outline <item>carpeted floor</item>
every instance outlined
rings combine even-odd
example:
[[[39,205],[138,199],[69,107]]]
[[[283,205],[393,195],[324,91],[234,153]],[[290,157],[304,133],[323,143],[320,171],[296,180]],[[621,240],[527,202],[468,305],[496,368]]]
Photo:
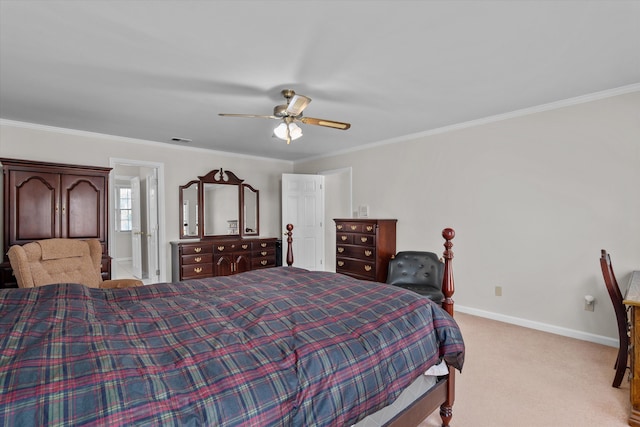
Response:
[[[629,411],[629,382],[625,380],[619,390],[611,387],[615,372],[613,368],[617,352],[614,348],[460,313],[456,313],[456,318],[462,330],[467,350],[464,370],[456,376],[456,396],[451,427],[541,427],[552,426],[575,427],[626,427]],[[440,416],[434,413],[422,423],[420,427],[440,426]]]

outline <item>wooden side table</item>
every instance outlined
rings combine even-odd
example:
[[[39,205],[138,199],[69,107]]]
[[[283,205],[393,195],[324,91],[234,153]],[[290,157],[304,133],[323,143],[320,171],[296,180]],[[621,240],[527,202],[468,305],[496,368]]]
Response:
[[[631,276],[628,288],[623,303],[630,307],[630,321],[631,325],[630,336],[630,361],[631,371],[630,390],[631,412],[628,422],[630,426],[640,427],[640,366],[634,362],[640,359],[640,271],[634,271]]]

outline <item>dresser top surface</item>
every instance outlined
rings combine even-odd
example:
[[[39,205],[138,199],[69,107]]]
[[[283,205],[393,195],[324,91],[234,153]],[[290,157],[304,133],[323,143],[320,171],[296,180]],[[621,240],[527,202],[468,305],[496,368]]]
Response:
[[[623,302],[625,305],[640,306],[640,271],[633,271],[630,279],[628,288]]]

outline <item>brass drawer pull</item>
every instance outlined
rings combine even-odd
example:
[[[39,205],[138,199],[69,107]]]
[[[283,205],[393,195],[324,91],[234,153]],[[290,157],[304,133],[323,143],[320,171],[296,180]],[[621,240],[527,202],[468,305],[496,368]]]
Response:
[[[352,225],[350,226],[351,230],[355,230],[358,228],[356,227],[358,226]]]
[[[261,243],[260,246],[264,248],[265,247],[267,247],[267,243]]]
[[[339,261],[337,262],[338,266],[342,267],[343,265],[344,267],[344,261]]]
[[[194,270],[195,273],[201,273],[203,269],[200,267],[195,267]]]
[[[339,230],[342,230],[343,228],[344,227],[340,224],[339,224],[335,227]]]
[[[202,249],[201,247],[196,247],[195,249],[194,247],[194,252],[199,253],[203,250]]]
[[[337,251],[338,253],[342,253],[344,252],[344,248],[342,247],[337,247]]]
[[[346,236],[341,236],[341,239],[342,241],[346,241],[348,237]]]
[[[367,265],[364,266],[365,271],[369,272],[370,270],[371,272],[372,266],[368,265]]]
[[[367,227],[366,225],[366,230],[370,232],[371,231],[373,230],[373,226],[369,225]]]
[[[195,258],[194,261],[199,263],[200,262],[202,261],[202,257],[199,256]]]
[[[263,256],[266,256],[268,252],[266,251],[262,251],[259,253]]]
[[[364,252],[365,256],[369,257],[370,256],[372,255],[372,251],[370,250],[365,250]]]
[[[217,247],[218,251],[224,251],[225,247],[226,246],[219,246]]]
[[[248,245],[247,244],[243,244],[242,246],[243,247],[241,248],[246,250],[248,247]]]
[[[268,261],[266,260],[262,260],[261,263],[262,266],[264,266],[268,264]]]
[[[365,243],[366,242],[368,241],[368,237],[361,237],[361,242]]]

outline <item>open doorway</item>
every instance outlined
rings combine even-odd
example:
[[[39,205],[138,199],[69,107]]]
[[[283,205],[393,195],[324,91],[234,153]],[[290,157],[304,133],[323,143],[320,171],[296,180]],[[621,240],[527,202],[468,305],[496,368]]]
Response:
[[[294,265],[312,270],[335,271],[335,254],[336,247],[334,218],[351,218],[353,214],[352,209],[352,167],[347,167],[339,169],[322,171],[314,175],[304,174],[282,174],[282,229],[284,233],[286,223],[293,223],[295,244],[294,255]],[[282,260],[286,259],[287,244],[282,244]]]
[[[160,163],[111,158],[109,163],[112,168],[110,176],[110,227],[109,252],[112,258],[112,278],[137,277],[146,284],[166,282],[164,220],[164,166]]]
[[[334,218],[352,218],[352,167],[345,167],[345,168],[323,171],[318,173],[324,177],[326,199],[325,208],[325,219],[326,223],[325,232],[325,270],[335,272],[336,252],[336,232]]]

